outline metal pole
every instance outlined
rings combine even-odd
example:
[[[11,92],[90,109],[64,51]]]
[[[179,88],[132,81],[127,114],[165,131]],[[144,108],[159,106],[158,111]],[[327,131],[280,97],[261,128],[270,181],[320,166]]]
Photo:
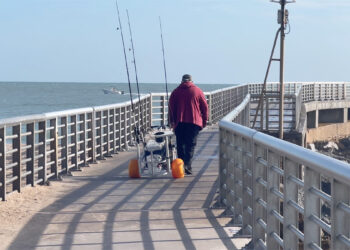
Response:
[[[280,45],[280,95],[279,116],[279,138],[283,140],[283,126],[284,106],[284,50],[285,30],[285,8],[286,0],[281,0],[281,24]]]

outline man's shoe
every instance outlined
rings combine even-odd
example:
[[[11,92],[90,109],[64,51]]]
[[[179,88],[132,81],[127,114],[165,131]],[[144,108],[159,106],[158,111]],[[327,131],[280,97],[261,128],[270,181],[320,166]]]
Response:
[[[185,175],[192,175],[192,170],[190,170],[186,168],[185,169]]]

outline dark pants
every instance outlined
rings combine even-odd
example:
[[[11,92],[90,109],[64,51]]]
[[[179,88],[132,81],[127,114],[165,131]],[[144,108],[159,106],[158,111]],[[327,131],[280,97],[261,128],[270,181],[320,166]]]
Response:
[[[201,129],[202,128],[194,124],[188,123],[179,123],[176,128],[175,131],[177,147],[177,150],[178,158],[181,158],[184,162],[186,168],[190,170],[192,169],[191,167],[192,159],[194,152],[195,147],[197,142],[197,138],[198,134]]]

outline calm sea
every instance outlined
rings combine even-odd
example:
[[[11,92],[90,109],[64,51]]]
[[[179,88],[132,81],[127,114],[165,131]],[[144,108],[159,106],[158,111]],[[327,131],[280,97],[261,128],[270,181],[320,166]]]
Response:
[[[13,82],[9,83],[0,83],[0,119],[25,115],[34,114],[78,108],[89,107],[123,102],[129,100],[128,84],[124,83],[34,83]],[[165,84],[156,84],[149,83],[145,84],[140,84],[140,93],[161,92],[165,92]],[[197,84],[204,91],[212,91],[217,89],[229,87],[231,85],[221,84]],[[110,89],[113,87],[125,91],[126,95],[112,94],[104,94],[103,89]],[[179,84],[168,84],[169,91],[171,91]],[[137,93],[136,86],[133,86],[132,92]]]

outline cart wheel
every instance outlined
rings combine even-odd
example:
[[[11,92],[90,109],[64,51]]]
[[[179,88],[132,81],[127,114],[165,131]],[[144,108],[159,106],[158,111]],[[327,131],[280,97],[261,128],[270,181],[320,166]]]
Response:
[[[139,178],[141,177],[140,174],[139,170],[138,161],[137,159],[134,159],[130,160],[128,168],[129,170],[129,177],[132,178]]]
[[[173,160],[171,164],[172,174],[173,178],[183,178],[184,176],[184,163],[182,159],[178,158],[174,160]]]

